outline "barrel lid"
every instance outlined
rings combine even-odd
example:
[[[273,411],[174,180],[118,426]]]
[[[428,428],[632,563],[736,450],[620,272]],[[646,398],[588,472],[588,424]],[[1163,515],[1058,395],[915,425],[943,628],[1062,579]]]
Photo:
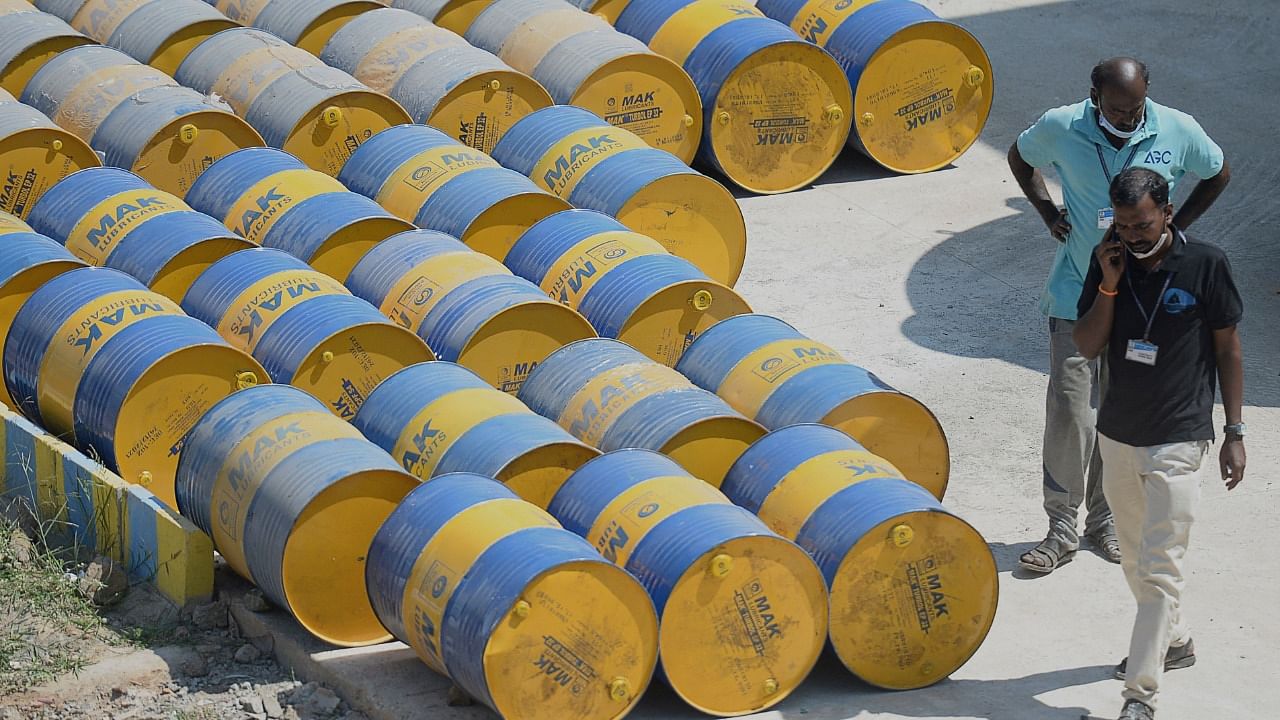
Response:
[[[0,211],[25,217],[45,190],[76,171],[102,165],[97,155],[80,137],[50,123],[49,127],[27,127],[0,137],[0,173],[5,178],[23,178],[22,186],[0,198]]]
[[[531,369],[555,351],[571,342],[596,337],[596,332],[588,322],[575,310],[547,298],[521,302],[501,309],[477,328],[458,355],[457,362],[474,372],[487,382],[504,392],[515,394]]]
[[[551,215],[571,208],[568,202],[556,196],[531,188],[529,192],[512,195],[494,204],[475,218],[461,235],[461,240],[470,248],[501,261],[522,234],[540,220]]]
[[[703,111],[701,99],[693,82],[679,65],[662,56],[647,52],[637,52],[620,56],[605,63],[582,82],[570,103],[590,110],[610,124],[632,132],[651,146],[671,153],[687,164],[693,161],[701,140],[703,125]]]
[[[211,108],[182,115],[169,123],[148,139],[130,169],[156,188],[182,197],[209,164],[237,150],[263,145],[262,137],[243,120],[230,112]]]
[[[664,287],[650,295],[638,304],[616,337],[640,351],[650,358],[669,367],[674,367],[689,344],[704,331],[723,319],[752,312],[745,300],[730,288],[710,280],[686,280]]]
[[[702,419],[683,428],[663,445],[660,451],[675,460],[691,474],[718,488],[739,456],[766,432],[762,426],[737,414]]]
[[[381,380],[406,367],[435,359],[434,354],[421,339],[411,331],[387,321],[363,323],[342,328],[324,339],[308,352],[295,371],[289,383],[321,399],[335,414],[349,420]],[[288,322],[287,315],[281,319]]]
[[[428,118],[422,118],[423,123],[457,132],[461,136],[465,136],[465,144],[489,154],[508,129],[528,114],[553,104],[552,98],[537,80],[515,70],[483,69],[460,82],[439,101]]]

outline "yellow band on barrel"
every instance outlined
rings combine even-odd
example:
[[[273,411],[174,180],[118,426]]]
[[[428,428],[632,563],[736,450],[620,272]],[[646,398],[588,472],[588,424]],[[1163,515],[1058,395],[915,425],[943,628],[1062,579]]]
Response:
[[[58,105],[52,117],[56,124],[72,132],[87,142],[91,141],[98,127],[114,109],[131,96],[145,89],[166,86],[177,86],[174,80],[158,70],[146,65],[121,63],[102,68],[83,77]]]
[[[564,199],[568,199],[582,178],[593,168],[606,159],[624,151],[650,147],[643,140],[626,130],[603,125],[571,132],[548,150],[533,168],[530,177],[541,187]]]
[[[460,36],[431,24],[423,24],[400,29],[382,38],[362,57],[355,70],[354,76],[374,89],[384,93],[390,93],[403,74],[418,61],[429,54],[447,47],[468,45]]]
[[[878,0],[808,0],[791,20],[791,27],[801,38],[824,47],[836,29],[855,12]]]
[[[72,430],[74,421],[73,411],[77,387],[85,370],[101,348],[113,337],[137,322],[159,315],[183,315],[181,308],[170,299],[150,291],[138,289],[118,291],[99,296],[80,308],[60,326],[42,356],[37,387],[37,400],[39,411],[47,429],[57,434]]]
[[[525,19],[507,34],[497,54],[499,58],[518,71],[530,74],[552,49],[567,38],[582,33],[594,31],[613,31],[609,24],[597,17],[566,4],[564,8],[556,8]]]
[[[902,479],[901,472],[886,460],[867,451],[849,450],[837,450],[808,459],[787,474],[771,491],[762,504],[757,514],[770,528],[784,537],[794,540],[810,516],[835,493],[854,484],[872,479],[887,478]]]
[[[238,115],[244,116],[255,99],[268,85],[289,72],[304,67],[319,65],[320,61],[306,52],[292,46],[264,45],[243,54],[231,61],[221,73],[210,89],[211,93],[219,96],[232,107]]]
[[[106,42],[124,19],[141,6],[153,0],[88,0],[75,14],[70,24],[77,30],[100,42]]]
[[[501,166],[489,156],[477,150],[458,144],[429,149],[407,160],[392,172],[377,194],[377,202],[390,212],[410,222],[414,221],[420,208],[430,196],[447,182],[468,171]]]
[[[650,40],[649,47],[657,53],[665,56],[683,66],[688,57],[701,41],[713,31],[730,22],[748,17],[766,17],[758,9],[746,3],[732,0],[697,0],[679,10],[666,20]],[[707,102],[713,101],[708,97]]]
[[[465,388],[447,394],[428,404],[417,413],[405,428],[392,450],[392,454],[405,470],[424,480],[431,478],[444,454],[461,436],[481,422],[502,415],[529,413],[529,409],[513,396],[491,388]]]
[[[259,15],[272,0],[216,0],[215,7],[222,13],[231,19],[245,26],[251,26]]]
[[[229,306],[216,327],[218,333],[232,345],[253,354],[261,339],[274,323],[290,309],[314,297],[325,295],[350,295],[344,286],[328,276],[311,269],[297,269],[274,273],[256,282],[239,294]]]
[[[5,212],[0,212],[0,234],[23,232],[34,232],[30,226],[20,219]]]
[[[613,499],[595,520],[586,538],[608,560],[621,567],[625,567],[631,555],[644,537],[661,522],[677,512],[693,506],[711,504],[729,504],[729,499],[710,485],[692,476],[681,475],[651,478],[632,486]]]
[[[383,300],[380,310],[395,323],[405,328],[416,332],[426,315],[448,294],[466,282],[479,277],[510,274],[505,267],[488,256],[466,250],[433,256],[419,263],[397,281]]]
[[[666,249],[658,242],[647,236],[628,231],[611,231],[594,235],[579,242],[562,254],[541,281],[540,288],[555,300],[577,310],[582,299],[598,281],[622,263],[635,257],[647,255],[667,254]]]
[[[643,399],[662,389],[692,387],[688,380],[668,367],[645,360],[613,367],[592,377],[567,403],[558,420],[559,424],[580,440],[594,446],[599,446],[604,436],[621,414]]]
[[[402,621],[409,634],[409,643],[430,667],[441,673],[447,673],[441,649],[441,632],[445,610],[460,581],[483,553],[496,542],[517,531],[532,527],[558,527],[558,523],[548,514],[534,506],[517,499],[499,498],[480,503],[461,512],[441,527],[429,541],[418,558],[406,583],[402,606]]]
[[[330,176],[308,169],[292,169],[275,173],[255,183],[235,202],[222,220],[227,227],[248,240],[259,244],[274,225],[291,207],[306,199],[327,193],[346,192],[346,187]]]
[[[159,215],[191,209],[182,200],[171,194],[154,189],[138,189],[113,194],[97,204],[78,221],[66,238],[65,245],[72,253],[94,266],[103,266],[119,242],[142,221]]]
[[[733,367],[716,390],[731,406],[748,417],[754,419],[771,394],[798,372],[815,366],[848,363],[830,346],[804,338],[777,340],[762,346],[745,357]]]

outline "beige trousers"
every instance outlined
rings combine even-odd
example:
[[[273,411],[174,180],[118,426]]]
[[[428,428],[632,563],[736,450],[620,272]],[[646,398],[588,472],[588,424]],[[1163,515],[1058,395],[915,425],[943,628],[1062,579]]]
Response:
[[[1199,472],[1209,445],[1207,441],[1193,441],[1138,448],[1117,442],[1099,433],[1098,441],[1103,463],[1103,488],[1112,512],[1121,549],[1123,572],[1137,603],[1137,613],[1130,641],[1123,698],[1140,701],[1154,708],[1166,652],[1170,646],[1181,646],[1191,637],[1179,605],[1185,583],[1184,564],[1192,524],[1200,496]]]

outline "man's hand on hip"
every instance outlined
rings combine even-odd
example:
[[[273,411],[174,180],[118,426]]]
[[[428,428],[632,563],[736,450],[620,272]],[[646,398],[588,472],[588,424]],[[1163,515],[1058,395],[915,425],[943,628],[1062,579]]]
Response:
[[[1228,437],[1223,440],[1219,458],[1221,475],[1228,490],[1232,490],[1243,481],[1246,463],[1246,453],[1243,439],[1238,437]]]
[[[1060,242],[1065,242],[1071,230],[1071,225],[1068,218],[1068,214],[1066,208],[1059,209],[1056,216],[1048,216],[1044,218],[1045,223],[1053,237]]]

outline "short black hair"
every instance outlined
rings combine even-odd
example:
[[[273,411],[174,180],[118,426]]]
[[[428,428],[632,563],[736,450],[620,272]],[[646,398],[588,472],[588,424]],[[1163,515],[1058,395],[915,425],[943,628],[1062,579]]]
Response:
[[[1146,84],[1150,85],[1150,73],[1145,63],[1132,57],[1120,56],[1100,61],[1091,71],[1091,82],[1093,89],[1101,91],[1106,87],[1118,84],[1123,80],[1123,70],[1127,67],[1135,67]]]
[[[1113,207],[1133,207],[1140,203],[1143,198],[1149,195],[1157,207],[1164,207],[1169,202],[1169,185],[1163,176],[1149,168],[1141,167],[1129,167],[1117,175],[1112,182],[1109,189],[1109,195]]]

